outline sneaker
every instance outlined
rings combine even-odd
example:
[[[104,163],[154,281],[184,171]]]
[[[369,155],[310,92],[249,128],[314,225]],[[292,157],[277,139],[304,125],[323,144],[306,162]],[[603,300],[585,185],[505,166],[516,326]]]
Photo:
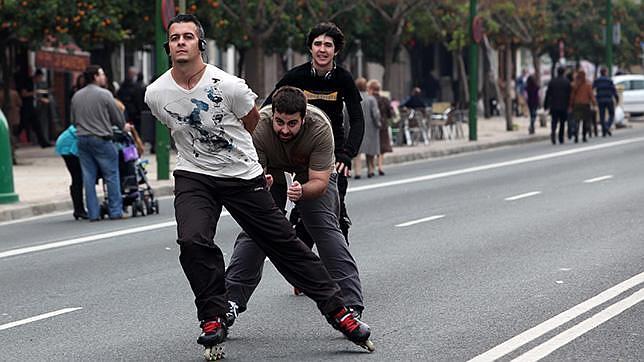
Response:
[[[202,321],[200,325],[202,332],[198,338],[197,343],[206,347],[210,347],[218,345],[225,341],[227,334],[227,327],[222,318],[218,317],[216,319],[207,321]]]
[[[297,287],[293,287],[293,292],[295,296],[301,296],[305,294],[298,288]]]
[[[227,328],[229,328],[233,325],[235,321],[238,316],[238,311],[239,307],[236,303],[232,301],[228,301],[229,307],[227,312],[226,313],[224,322]]]

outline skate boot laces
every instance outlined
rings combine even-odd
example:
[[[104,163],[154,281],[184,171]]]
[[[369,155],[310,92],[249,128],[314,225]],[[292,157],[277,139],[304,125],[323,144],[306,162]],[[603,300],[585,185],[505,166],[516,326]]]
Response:
[[[358,322],[351,311],[345,308],[339,313],[334,317],[338,320],[339,328],[348,332],[352,332],[360,326]]]
[[[202,330],[202,335],[207,335],[215,333],[219,328],[224,328],[224,327],[218,318],[217,320],[208,321],[202,322],[201,326]]]

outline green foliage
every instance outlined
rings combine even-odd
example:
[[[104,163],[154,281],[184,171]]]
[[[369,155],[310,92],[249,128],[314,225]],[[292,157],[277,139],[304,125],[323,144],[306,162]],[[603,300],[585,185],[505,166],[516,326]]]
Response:
[[[148,42],[153,32],[154,8],[154,2],[143,0],[89,0],[85,1],[51,0],[5,0],[4,5],[0,10],[0,27],[4,40],[13,37],[28,43],[31,48],[36,48],[44,42],[54,45],[70,41],[74,41],[84,49],[91,49],[97,44],[107,43],[116,44],[123,42],[133,43],[137,45]]]

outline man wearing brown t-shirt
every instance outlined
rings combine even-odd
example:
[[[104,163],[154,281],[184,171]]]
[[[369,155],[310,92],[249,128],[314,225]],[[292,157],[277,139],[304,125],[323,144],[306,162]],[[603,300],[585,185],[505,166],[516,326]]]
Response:
[[[323,111],[307,103],[304,93],[296,87],[283,86],[274,93],[272,105],[264,106],[260,112],[260,120],[253,134],[253,140],[261,164],[266,171],[266,177],[274,199],[279,207],[284,208],[287,198],[296,204],[303,223],[317,247],[320,258],[329,272],[333,280],[337,282],[342,291],[344,304],[351,307],[356,315],[360,316],[364,308],[361,287],[357,265],[348,248],[338,222],[339,210],[339,197],[337,187],[337,174],[334,168],[335,164],[333,134],[329,119]],[[231,260],[226,273],[226,286],[231,307],[228,325],[232,324],[237,312],[243,312],[250,297],[260,280],[266,255],[246,234],[242,233],[237,238]],[[283,172],[295,173],[294,182],[288,187]]]

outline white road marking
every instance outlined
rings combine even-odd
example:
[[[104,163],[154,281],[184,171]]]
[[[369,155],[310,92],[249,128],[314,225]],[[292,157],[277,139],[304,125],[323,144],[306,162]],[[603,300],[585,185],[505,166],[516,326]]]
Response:
[[[532,191],[534,192],[530,192],[517,195],[505,198],[504,200],[507,201],[513,201],[541,194],[541,192],[539,191]]]
[[[613,175],[604,175],[606,176],[602,176],[585,180],[582,182],[587,183],[592,183],[607,180],[613,178]]]
[[[47,313],[32,317],[17,321],[1,325],[0,326],[0,330],[3,330],[30,323],[41,320],[68,313],[82,309],[82,307],[75,307],[73,308],[66,308],[59,310]]]
[[[166,222],[131,228],[100,234],[65,240],[47,243],[34,246],[8,250],[9,251],[0,252],[0,259],[9,257],[19,255],[68,246],[80,244],[105,239],[137,233],[176,226],[176,221],[170,221]],[[230,216],[230,212],[223,211],[220,217],[226,216]]]
[[[513,360],[517,362],[530,361],[536,361],[545,357],[551,353],[598,326],[620,314],[636,304],[644,300],[644,287],[628,297],[608,307],[589,318],[532,349]]]
[[[589,146],[535,156],[496,163],[456,170],[433,174],[411,178],[356,187],[349,188],[346,192],[358,192],[388,187],[406,184],[426,181],[488,170],[527,163],[540,161],[555,158],[567,156],[584,152],[619,146],[644,141],[644,136],[636,138]]]
[[[9,250],[4,252],[0,252],[0,259],[13,256],[51,249],[90,242],[110,238],[141,232],[164,228],[171,227],[176,225],[176,221],[167,222],[126,229],[100,234],[93,235],[77,238],[33,246]]]
[[[436,215],[432,216],[416,220],[403,223],[394,226],[399,227],[404,227],[414,225],[420,223],[426,222],[443,218],[446,215]]]
[[[473,358],[468,362],[494,361],[498,359],[560,326],[598,306],[616,297],[622,293],[644,282],[644,271],[625,281],[620,283],[589,299],[557,315],[489,350]]]

